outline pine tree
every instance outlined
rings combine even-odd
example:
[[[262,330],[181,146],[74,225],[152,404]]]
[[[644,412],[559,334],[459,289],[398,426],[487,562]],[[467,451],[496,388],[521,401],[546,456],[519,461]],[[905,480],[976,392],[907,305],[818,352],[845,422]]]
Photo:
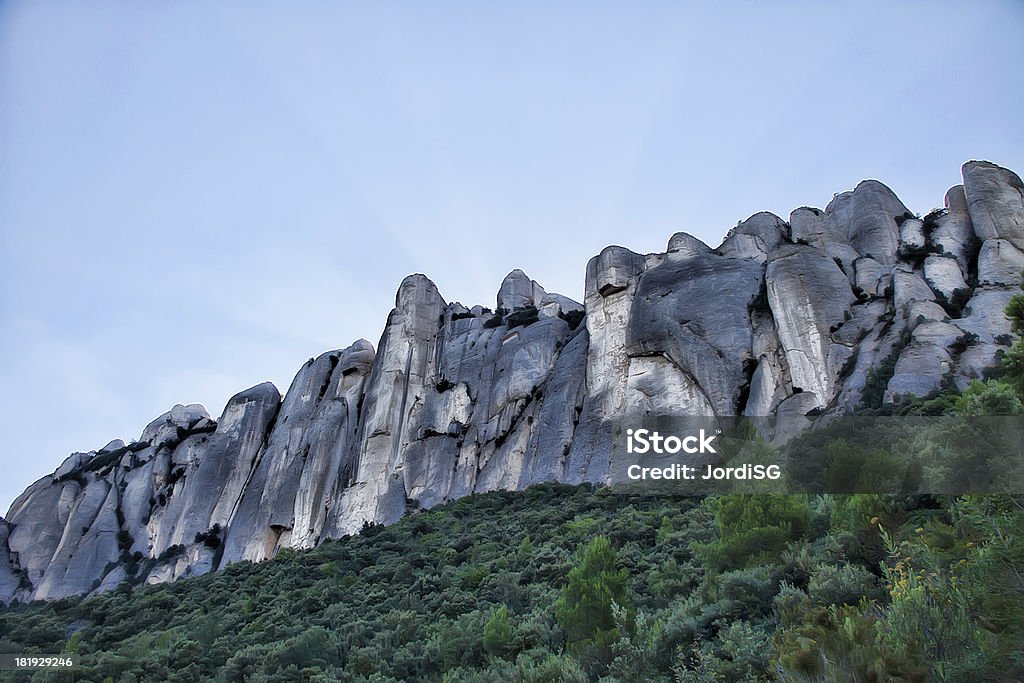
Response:
[[[606,536],[597,536],[578,553],[578,565],[569,571],[567,583],[555,605],[556,618],[566,634],[570,651],[577,655],[582,661],[593,660],[605,666],[611,658],[611,649],[618,637],[613,609],[614,604],[628,610],[627,583],[627,571],[616,569],[616,552]]]
[[[1021,336],[1005,354],[1002,362],[1003,380],[1015,389],[1019,397],[1024,397],[1024,295],[1017,293],[1010,301],[1004,312],[1011,323],[1011,328],[1014,333]]]
[[[513,633],[513,629],[509,619],[509,612],[507,607],[503,606],[496,610],[484,627],[482,644],[485,651],[489,654],[500,657],[504,656],[509,652]]]

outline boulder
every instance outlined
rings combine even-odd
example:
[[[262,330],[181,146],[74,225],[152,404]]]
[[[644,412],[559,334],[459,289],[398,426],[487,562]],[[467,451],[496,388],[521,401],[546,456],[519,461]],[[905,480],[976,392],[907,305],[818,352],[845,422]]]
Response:
[[[978,258],[978,281],[981,286],[1007,286],[1018,287],[1022,282],[1022,271],[1024,271],[1024,252],[1014,247],[1010,241],[1001,239],[989,239],[984,242],[980,250]]]
[[[940,300],[948,302],[954,302],[959,298],[966,297],[970,291],[964,279],[963,274],[956,259],[944,256],[932,255],[925,259],[923,268],[925,281]]]
[[[205,407],[199,404],[191,404],[187,405],[177,404],[170,410],[151,422],[144,430],[140,438],[140,442],[151,444],[155,448],[166,446],[172,446],[179,442],[182,432],[186,432],[202,419],[210,419]]]
[[[987,380],[987,374],[993,367],[997,367],[999,363],[999,354],[1000,346],[996,344],[982,343],[976,342],[967,347],[958,357],[956,361],[956,368],[953,376],[954,382],[958,390],[962,391],[966,389],[973,380]]]
[[[928,249],[929,243],[924,231],[924,225],[922,220],[917,218],[904,218],[899,228],[899,252],[901,256],[908,258],[925,253]]]
[[[934,301],[935,295],[925,280],[921,272],[906,264],[899,264],[892,270],[893,286],[893,300],[896,311],[901,315],[906,316],[912,305],[917,302],[925,302]]]
[[[932,344],[947,349],[954,346],[964,333],[961,329],[950,323],[930,321],[919,324],[915,327],[912,334],[912,338],[915,342]]]
[[[66,479],[82,469],[97,453],[91,451],[89,452],[76,452],[68,456],[52,475],[54,481]]]
[[[861,254],[872,257],[884,264],[889,264],[895,261],[897,252],[899,231],[896,225],[896,217],[905,216],[909,211],[888,187],[878,181],[868,180],[859,184],[854,192],[854,208],[849,227],[849,239],[852,246]]]
[[[909,304],[907,318],[908,328],[912,331],[917,324],[929,321],[946,321],[950,319],[948,313],[939,305],[932,301],[926,301],[916,300]]]
[[[712,253],[712,249],[699,239],[685,232],[678,232],[671,237],[668,243],[666,257],[669,259],[680,260],[705,255]],[[652,265],[648,263],[648,268]]]
[[[626,289],[634,278],[640,274],[646,267],[644,257],[629,250],[618,246],[611,246],[606,248],[588,263],[586,279],[588,298],[592,290],[605,298]]]
[[[546,294],[544,290],[539,284],[532,280],[520,269],[515,269],[504,278],[497,295],[497,308],[510,311],[531,306],[539,307]]]
[[[971,161],[964,164],[962,170],[967,206],[975,233],[983,241],[993,239],[1007,240],[1018,249],[1024,250],[1024,186],[1018,174],[987,161]]]
[[[768,211],[755,214],[732,229],[717,250],[718,254],[730,258],[753,259],[764,263],[768,255],[788,234],[788,227],[782,219]],[[672,241],[668,249],[672,252]]]
[[[556,317],[575,312],[584,312],[584,306],[568,297],[555,293],[547,293],[541,300],[539,305],[540,315],[548,317]]]
[[[892,277],[888,268],[869,257],[860,257],[854,261],[855,281],[856,287],[867,296],[883,297],[892,283]]]
[[[884,400],[891,403],[899,396],[913,396],[924,397],[940,389],[944,379],[953,369],[952,359],[947,351],[941,346],[927,342],[912,341],[899,355],[893,376],[888,383]]]
[[[956,325],[967,333],[973,334],[983,343],[995,343],[997,339],[1009,338],[1012,334],[1009,320],[1004,312],[1011,298],[1015,295],[1014,291],[999,289],[978,288],[964,308],[961,317],[956,321]]]
[[[957,185],[949,189],[945,196],[944,203],[946,210],[945,214],[938,216],[934,221],[929,239],[930,249],[936,253],[951,255],[957,260],[963,272],[968,273],[974,253],[977,251],[977,242],[968,209],[963,185]]]

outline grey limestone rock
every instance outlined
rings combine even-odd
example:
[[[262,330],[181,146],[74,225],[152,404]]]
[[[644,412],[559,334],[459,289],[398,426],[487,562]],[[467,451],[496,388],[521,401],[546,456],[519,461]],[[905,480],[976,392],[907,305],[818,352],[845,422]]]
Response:
[[[957,260],[946,256],[930,255],[924,260],[924,277],[926,282],[942,301],[953,302],[959,297],[969,295],[969,289]]]
[[[909,213],[904,205],[888,187],[875,180],[866,180],[857,185],[850,199],[851,203],[849,221],[847,225],[847,236],[851,245],[859,254],[871,257],[886,265],[893,263],[896,258],[899,232],[896,223],[896,218]]]
[[[978,340],[986,344],[994,343],[996,339],[1013,337],[1009,320],[1005,314],[1005,310],[1015,292],[1007,289],[978,288],[964,308],[961,317],[956,320],[956,325],[963,330],[976,336]]]
[[[972,380],[985,380],[987,371],[998,363],[998,357],[999,345],[987,343],[975,342],[962,351],[957,358],[953,379],[956,386],[961,391],[967,388]]]
[[[81,496],[75,500],[57,546],[35,588],[33,597],[37,599],[55,599],[88,592],[94,587],[94,583],[109,564],[117,561],[119,554],[116,537],[118,529],[116,513],[118,491],[103,480],[98,479],[85,486]],[[22,531],[19,526],[15,531]]]
[[[912,334],[912,338],[915,342],[924,343],[929,343],[947,349],[953,346],[964,334],[962,330],[951,323],[932,321],[928,321],[920,324],[915,327]]]
[[[922,322],[933,321],[945,321],[950,319],[948,313],[938,304],[932,301],[913,301],[908,308],[907,325],[909,330],[912,331],[916,325]]]
[[[545,290],[535,281],[531,280],[521,269],[515,269],[505,277],[497,294],[497,305],[499,309],[513,310],[530,306],[540,306],[546,294]]]
[[[763,287],[763,266],[755,260],[725,257],[709,252],[695,252],[688,258],[669,260],[641,274],[629,314],[626,341],[626,354],[638,359],[631,364],[638,388],[644,395],[660,397],[666,389],[661,382],[662,375],[680,373],[694,384],[679,396],[688,402],[676,406],[683,414],[695,414],[709,406],[717,415],[734,415],[740,413],[739,396],[747,380],[745,366],[753,363],[751,309]]]
[[[899,247],[901,255],[910,255],[923,252],[928,248],[928,239],[925,234],[923,220],[916,218],[905,218],[899,228]]]
[[[558,357],[546,384],[532,439],[528,451],[519,486],[523,487],[540,482],[566,480],[568,458],[574,438],[577,417],[581,414],[585,393],[585,374],[589,343],[589,336],[585,327],[580,327],[565,345]]]
[[[125,442],[120,439],[114,439],[109,442],[103,447],[96,452],[99,454],[108,453],[125,447]]]
[[[606,248],[589,262],[587,266],[587,292],[588,298],[592,290],[605,297],[627,289],[632,281],[646,268],[645,257],[621,247],[613,246]],[[688,244],[692,244],[689,240],[685,240]]]
[[[565,296],[554,293],[547,293],[541,300],[539,304],[539,314],[544,317],[557,317],[576,312],[583,313],[584,309],[583,305]]]
[[[934,302],[935,294],[928,285],[921,271],[914,269],[912,265],[906,264],[897,264],[892,271],[893,285],[893,302],[896,311],[905,317],[912,306],[918,302]]]
[[[17,557],[20,570],[32,587],[38,585],[42,580],[61,541],[74,504],[83,487],[82,483],[73,480],[57,483],[45,477],[31,485],[13,504],[6,518],[11,529],[7,541],[10,553]],[[82,533],[80,526],[77,534]]]
[[[60,480],[66,478],[72,473],[82,468],[92,457],[96,455],[96,452],[76,452],[71,454],[57,469],[52,476],[54,480]]]
[[[755,214],[732,229],[717,250],[720,255],[731,258],[745,258],[764,262],[773,249],[786,238],[789,228],[781,218],[769,212],[762,212]]]
[[[968,272],[978,245],[968,208],[963,185],[957,185],[948,190],[944,199],[946,212],[936,218],[929,238],[929,245],[935,253],[952,255],[958,262],[963,272]]]
[[[0,605],[9,604],[15,597],[20,586],[19,567],[11,556],[8,544],[9,528],[6,521],[0,518]]]
[[[108,592],[114,590],[117,586],[128,578],[127,571],[123,565],[117,565],[105,575],[97,587],[93,590],[91,594],[98,594]]]
[[[693,257],[706,255],[711,253],[712,249],[699,239],[688,233],[682,232],[677,232],[670,239],[667,246],[666,259],[679,260],[689,259]]]
[[[779,337],[787,359],[793,388],[815,395],[816,407],[824,407],[833,397],[837,388],[834,360],[831,355],[830,335],[844,323],[855,299],[847,278],[837,264],[822,251],[813,247],[794,244],[781,246],[768,261],[766,278],[768,300],[777,325]]]
[[[407,495],[402,470],[405,463],[404,448],[417,434],[410,434],[409,410],[421,405],[429,391],[436,391],[427,382],[436,375],[436,344],[439,325],[446,303],[433,283],[422,274],[406,277],[399,288],[395,307],[389,316],[368,381],[359,437],[359,454],[352,485],[342,493],[338,526],[343,533],[355,533],[367,522],[388,523],[395,521],[405,512]]]
[[[149,424],[136,442],[113,441],[98,450],[74,454],[20,495],[0,525],[0,602],[108,591],[124,580],[154,584],[213,571],[231,562],[268,559],[285,548],[302,549],[475,492],[523,487],[545,481],[606,483],[616,431],[626,421],[654,415],[777,415],[782,426],[773,438],[785,440],[809,425],[808,413],[840,414],[861,405],[871,370],[891,357],[896,365],[884,396],[921,395],[979,378],[1015,338],[1003,310],[1017,289],[1024,262],[1019,179],[987,161],[964,165],[964,184],[946,192],[944,211],[916,220],[886,186],[870,180],[835,196],[824,210],[803,207],[791,213],[789,224],[771,213],[758,213],[734,227],[716,250],[686,232],[672,235],[665,253],[640,254],[612,245],[587,263],[583,304],[546,290],[519,269],[506,276],[497,292],[497,311],[445,301],[432,281],[419,273],[403,280],[376,351],[366,339],[309,360],[299,370],[284,397],[269,382],[234,395],[216,421],[199,404],[178,405]]]
[[[868,296],[882,297],[893,282],[890,270],[870,257],[860,257],[854,261],[855,277],[854,283],[859,290]]]
[[[900,353],[893,376],[888,383],[884,399],[890,403],[899,395],[925,396],[940,388],[944,377],[952,371],[952,360],[948,352],[940,345],[915,340]]]
[[[791,212],[789,220],[791,228],[791,240],[796,243],[822,247],[828,244],[847,243],[847,235],[844,226],[840,225],[819,208],[801,207]]]
[[[202,419],[209,419],[209,415],[204,407],[198,404],[183,405],[178,404],[169,411],[151,422],[143,431],[139,441],[150,443],[155,447],[178,440],[178,430],[187,430]]]
[[[799,217],[792,216],[794,242],[804,241],[813,246],[819,246],[849,244],[859,255],[871,257],[885,265],[889,265],[896,260],[899,243],[899,231],[895,219],[903,217],[909,212],[888,187],[875,180],[864,180],[853,191],[837,194],[826,207],[823,215],[812,217],[814,210],[801,209]]]
[[[168,475],[163,485],[155,487],[155,492],[166,504],[153,511],[147,526],[150,540],[149,555],[159,556],[173,546],[187,546],[193,544],[197,535],[209,532],[215,525],[222,530],[228,526],[250,474],[253,464],[265,441],[267,427],[278,411],[281,396],[272,384],[264,383],[236,395],[230,399],[213,433],[193,436],[178,445],[168,463]]]
[[[984,242],[978,256],[978,280],[980,285],[985,286],[997,285],[1018,286],[1022,283],[1022,271],[1024,271],[1024,254],[1009,241],[1001,239],[989,239]]]
[[[1001,239],[1007,240],[1019,249],[1024,250],[1024,184],[1016,173],[986,161],[971,161],[964,164],[962,171],[967,205],[974,231],[980,240]]]

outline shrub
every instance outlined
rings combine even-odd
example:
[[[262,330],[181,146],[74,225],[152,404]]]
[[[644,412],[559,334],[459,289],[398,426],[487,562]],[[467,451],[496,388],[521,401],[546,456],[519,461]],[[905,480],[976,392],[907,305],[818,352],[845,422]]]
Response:
[[[796,495],[758,494],[754,495],[731,495],[718,497],[711,503],[714,507],[720,538],[707,544],[698,544],[694,547],[710,566],[719,570],[735,569],[776,559],[788,543],[799,538],[807,531],[812,517],[811,510],[804,497]]]
[[[575,330],[584,319],[586,313],[582,310],[571,310],[569,311],[559,311],[559,317],[568,323],[570,330]]]
[[[908,211],[903,214],[894,217],[897,227],[901,227],[906,220],[916,218],[913,214]]]
[[[969,386],[957,399],[955,404],[957,412],[966,416],[979,416],[1018,415],[1024,412],[1024,406],[1012,387],[993,379],[983,383],[974,379]]]
[[[509,328],[513,328],[519,326],[528,326],[538,321],[539,317],[539,312],[537,308],[531,305],[514,311],[508,314],[505,321]]]
[[[890,602],[880,633],[882,642],[898,655],[931,663],[944,680],[949,666],[982,650],[984,645],[981,631],[975,628],[970,612],[970,598],[963,584],[937,560],[935,553],[922,542],[896,543],[883,529],[879,529],[890,556],[889,561],[881,565]]]
[[[877,597],[878,589],[874,576],[861,566],[849,564],[838,565],[834,564],[822,564],[815,569],[809,581],[807,594],[815,603],[821,606],[832,605],[854,605],[864,598]]]
[[[497,609],[484,627],[482,640],[484,651],[491,655],[503,657],[509,653],[514,630],[509,620],[509,612],[507,607],[503,606]]]

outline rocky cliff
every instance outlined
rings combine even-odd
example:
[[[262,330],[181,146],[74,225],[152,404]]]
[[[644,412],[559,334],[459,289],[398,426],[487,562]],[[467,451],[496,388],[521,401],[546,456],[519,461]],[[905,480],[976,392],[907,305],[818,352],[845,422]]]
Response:
[[[665,253],[640,255],[622,247],[609,246],[587,264],[584,304],[548,292],[521,271],[512,271],[500,285],[495,310],[447,302],[427,277],[413,274],[402,282],[377,350],[365,340],[305,362],[284,396],[270,383],[234,395],[216,421],[200,405],[176,406],[149,424],[132,444],[114,441],[96,451],[71,454],[53,474],[30,485],[0,522],[0,601],[48,599],[111,589],[126,579],[155,583],[205,573],[231,562],[269,558],[283,548],[303,548],[473,492],[521,488],[540,481],[602,481],[608,470],[607,432],[611,418],[643,414],[752,415],[846,412],[860,403],[872,368],[895,361],[884,396],[925,395],[951,383],[962,387],[994,362],[998,351],[1014,341],[1003,309],[1019,285],[1024,262],[1024,188],[1018,175],[987,162],[969,162],[963,166],[963,182],[946,192],[944,209],[917,219],[884,184],[870,180],[834,197],[824,210],[802,207],[785,220],[762,212],[735,226],[716,249],[683,232],[671,237]]]

